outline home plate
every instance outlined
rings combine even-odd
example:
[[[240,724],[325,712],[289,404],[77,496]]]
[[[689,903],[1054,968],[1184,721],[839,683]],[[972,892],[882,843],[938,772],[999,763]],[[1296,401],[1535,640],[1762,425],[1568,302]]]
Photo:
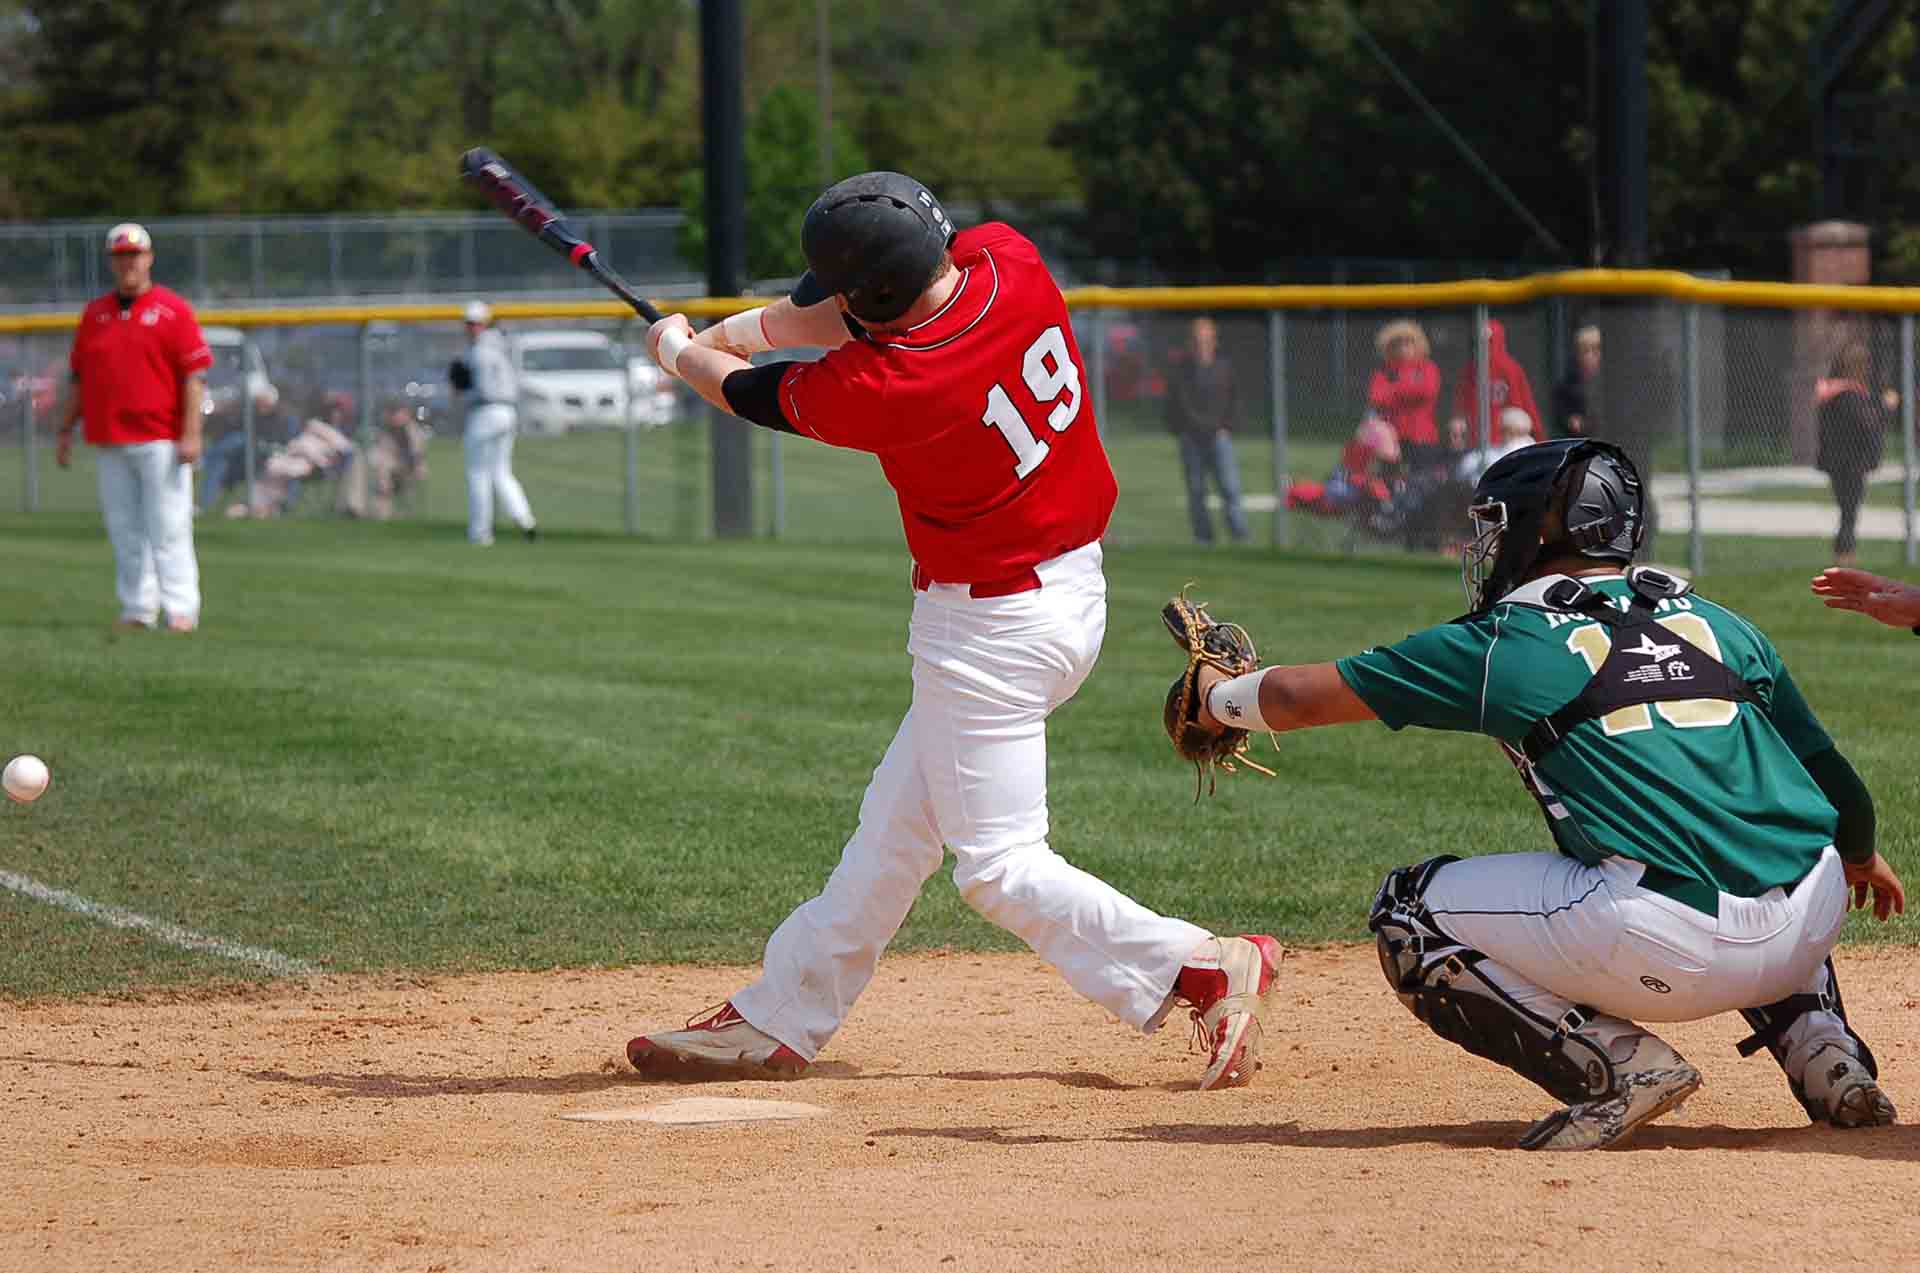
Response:
[[[667,1124],[704,1124],[748,1121],[800,1119],[825,1114],[826,1108],[802,1102],[712,1097],[695,1097],[676,1100],[653,1106],[564,1114],[559,1117],[570,1121],[595,1122],[639,1121]]]

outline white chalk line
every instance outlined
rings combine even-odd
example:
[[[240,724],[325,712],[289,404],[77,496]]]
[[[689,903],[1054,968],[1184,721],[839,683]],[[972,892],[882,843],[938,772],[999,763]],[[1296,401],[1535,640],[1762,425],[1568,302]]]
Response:
[[[270,949],[249,946],[194,932],[173,923],[155,919],[118,907],[100,903],[12,872],[0,870],[0,885],[38,901],[59,907],[115,927],[140,931],[160,941],[181,949],[205,953],[260,966],[276,974],[292,976],[314,974],[317,970],[310,965]]]

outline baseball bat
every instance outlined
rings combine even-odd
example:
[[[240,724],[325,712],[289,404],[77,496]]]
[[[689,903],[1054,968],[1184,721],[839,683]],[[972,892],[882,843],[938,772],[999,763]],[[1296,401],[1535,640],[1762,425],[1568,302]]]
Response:
[[[649,323],[658,322],[663,315],[601,260],[595,248],[575,234],[571,223],[527,179],[490,149],[478,147],[466,151],[461,160],[461,177],[482,191],[502,212],[543,243],[578,266],[627,303]]]

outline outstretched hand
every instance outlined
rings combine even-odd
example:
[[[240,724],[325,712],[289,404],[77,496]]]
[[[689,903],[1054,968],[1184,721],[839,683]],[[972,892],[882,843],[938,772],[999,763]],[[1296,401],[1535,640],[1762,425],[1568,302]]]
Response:
[[[1920,624],[1920,588],[1864,571],[1841,567],[1830,567],[1812,579],[1811,590],[1827,607],[1859,612],[1891,626],[1912,627]]]
[[[1872,894],[1874,915],[1878,921],[1885,922],[1895,913],[1904,914],[1904,888],[1898,876],[1877,851],[1870,862],[1859,866],[1845,864],[1844,869],[1849,888],[1849,909],[1863,909],[1867,904],[1868,894]]]

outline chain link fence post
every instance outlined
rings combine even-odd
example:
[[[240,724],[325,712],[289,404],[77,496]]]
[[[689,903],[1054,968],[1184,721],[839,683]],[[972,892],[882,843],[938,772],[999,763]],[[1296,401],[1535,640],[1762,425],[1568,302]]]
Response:
[[[1092,392],[1097,432],[1104,438],[1111,428],[1107,415],[1108,397],[1106,366],[1107,328],[1107,312],[1104,307],[1096,307],[1091,316],[1090,331],[1093,346],[1090,359],[1090,374],[1093,381]]]
[[[32,389],[30,385],[23,390],[21,400],[23,475],[23,511],[30,514],[38,511],[38,474],[36,418]]]
[[[786,490],[784,470],[783,438],[781,431],[775,430],[770,433],[771,537],[776,540],[783,538],[786,530]]]
[[[624,479],[623,502],[623,524],[626,535],[636,538],[639,534],[639,443],[632,372],[625,369],[625,361],[631,351],[630,337],[632,324],[630,319],[622,318],[619,323],[618,338],[627,384],[623,425]]]
[[[1904,561],[1907,566],[1916,565],[1916,506],[1915,371],[1914,316],[1910,313],[1903,313],[1900,320],[1901,360],[1901,390],[1900,418],[1903,441],[1903,462]]]
[[[1689,568],[1692,578],[1704,574],[1704,537],[1702,532],[1700,503],[1701,471],[1698,305],[1686,302],[1682,317],[1682,401],[1687,463],[1689,516]],[[1653,498],[1649,489],[1645,498]]]
[[[1289,531],[1286,506],[1286,494],[1288,483],[1288,431],[1286,365],[1286,316],[1283,310],[1269,310],[1267,317],[1267,346],[1272,444],[1271,470],[1274,499],[1271,533],[1274,548],[1289,547]]]
[[[241,353],[241,421],[243,430],[245,489],[247,507],[250,512],[258,507],[256,500],[255,472],[257,453],[257,429],[254,398],[249,375],[254,354],[251,334],[243,337]],[[203,444],[202,464],[206,463],[205,445]]]
[[[1476,373],[1475,419],[1472,423],[1473,439],[1470,444],[1471,448],[1483,451],[1490,447],[1491,428],[1490,337],[1489,329],[1490,309],[1484,302],[1474,306],[1474,321],[1473,344]]]

